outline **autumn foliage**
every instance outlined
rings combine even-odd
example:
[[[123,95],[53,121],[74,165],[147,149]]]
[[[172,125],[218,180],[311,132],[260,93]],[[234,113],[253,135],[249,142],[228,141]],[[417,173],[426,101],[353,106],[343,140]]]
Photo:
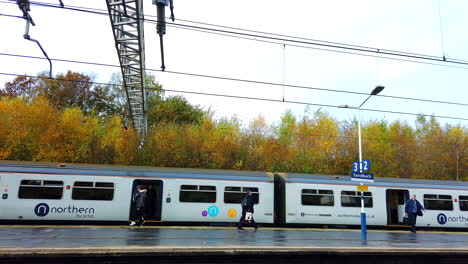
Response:
[[[243,124],[235,118],[214,119],[209,113],[203,113],[196,109],[192,111],[185,98],[171,98],[168,103],[152,110],[154,114],[145,144],[139,149],[140,140],[132,128],[125,129],[119,113],[95,111],[91,102],[94,89],[85,85],[74,87],[91,97],[68,105],[50,95],[44,96],[44,81],[21,79],[8,84],[0,101],[0,159],[15,160],[147,165],[152,166],[293,172],[339,175],[349,175],[352,162],[358,160],[357,132],[357,120],[340,121],[321,110],[297,118],[290,112],[285,112],[277,124],[269,125],[261,115],[249,124]],[[401,121],[388,122],[384,120],[363,121],[362,128],[364,158],[372,161],[372,172],[379,177],[391,177],[437,179],[468,180],[468,129],[460,125],[441,124],[435,118],[418,116],[413,124]],[[58,92],[65,91],[63,96],[67,98],[73,93],[67,87],[54,84]],[[183,106],[180,111],[170,105]],[[170,119],[161,118],[168,115],[162,113],[170,113]],[[70,77],[82,79],[80,75]]]

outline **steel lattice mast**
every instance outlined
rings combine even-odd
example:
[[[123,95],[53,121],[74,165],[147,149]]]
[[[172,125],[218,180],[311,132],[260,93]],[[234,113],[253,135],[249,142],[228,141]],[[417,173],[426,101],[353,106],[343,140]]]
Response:
[[[147,132],[147,117],[146,115],[147,105],[145,85],[145,64],[144,33],[143,0],[106,0],[107,5],[115,42],[121,68],[124,85],[128,101],[129,109],[133,124],[136,130],[141,137],[142,143],[144,142]]]

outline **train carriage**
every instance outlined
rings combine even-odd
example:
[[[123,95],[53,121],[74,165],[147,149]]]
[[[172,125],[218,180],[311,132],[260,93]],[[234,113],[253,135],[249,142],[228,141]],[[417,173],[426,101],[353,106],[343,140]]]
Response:
[[[92,165],[74,165],[58,166],[54,164],[2,162],[0,166],[0,220],[11,222],[40,221],[44,222],[51,221],[63,223],[109,221],[127,222],[133,218],[132,198],[138,185],[143,185],[151,192],[147,217],[148,222],[191,223],[234,223],[238,221],[242,210],[240,204],[246,191],[251,191],[255,205],[255,220],[260,223],[281,226],[287,225],[356,226],[360,225],[361,199],[361,192],[356,189],[360,182],[351,181],[349,177],[339,176],[230,171],[218,170],[127,167]],[[371,226],[401,226],[404,213],[404,203],[414,193],[426,209],[424,216],[418,218],[417,226],[433,228],[468,228],[468,183],[463,182],[383,178],[376,178],[375,183],[366,183],[368,190],[363,192],[367,224]]]
[[[147,216],[148,222],[237,222],[242,211],[240,204],[244,194],[248,190],[252,192],[256,206],[256,219],[263,223],[273,223],[273,180],[266,173],[252,172],[234,172],[215,170],[118,168],[114,167],[74,165],[63,167],[53,167],[49,165],[21,165],[0,165],[0,187],[3,191],[0,206],[0,220],[12,221],[129,221],[132,217],[132,198],[138,184],[154,192],[153,200],[148,203],[152,208]]]
[[[423,217],[418,217],[417,226],[435,228],[468,228],[468,183],[464,182],[388,178],[376,178],[374,183],[363,183],[368,186],[368,190],[363,192],[367,224],[371,226],[401,226],[405,212],[404,204],[414,193],[426,210]],[[283,179],[286,199],[285,222],[289,224],[303,224],[347,226],[360,225],[361,199],[361,192],[356,189],[360,182],[351,181],[350,177],[340,176],[334,176],[295,174],[289,174]]]

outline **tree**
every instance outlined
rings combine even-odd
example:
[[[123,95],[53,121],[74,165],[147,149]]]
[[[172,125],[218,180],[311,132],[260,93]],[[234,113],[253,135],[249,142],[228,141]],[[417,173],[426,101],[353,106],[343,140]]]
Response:
[[[151,126],[157,123],[163,122],[164,123],[191,123],[200,124],[203,119],[206,113],[198,106],[191,105],[187,100],[187,99],[181,96],[176,96],[170,97],[163,99],[154,96],[150,98],[148,105],[148,126]]]
[[[21,97],[30,100],[36,97],[39,92],[37,88],[38,84],[38,79],[31,77],[22,75],[17,77],[12,81],[6,83],[4,89],[0,91],[0,96],[17,97]]]

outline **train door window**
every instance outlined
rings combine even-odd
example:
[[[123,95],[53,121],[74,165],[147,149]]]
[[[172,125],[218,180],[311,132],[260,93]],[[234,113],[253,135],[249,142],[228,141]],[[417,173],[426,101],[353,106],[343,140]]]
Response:
[[[63,195],[63,181],[58,181],[36,180],[22,180],[19,187],[18,198],[23,199],[61,199]]]
[[[108,182],[75,182],[73,187],[72,194],[72,200],[101,200],[108,201],[113,200],[114,190],[114,183]]]
[[[204,203],[215,203],[216,201],[216,186],[210,186],[188,185],[182,185],[180,189],[179,201],[181,202]]]
[[[344,207],[361,207],[361,197],[360,192],[354,191],[342,191],[341,194],[341,205]],[[369,208],[373,207],[373,202],[372,193],[370,192],[364,192],[364,207],[368,207]]]
[[[303,189],[302,191],[301,202],[302,200],[302,205],[325,206],[334,206],[334,200],[333,191],[331,190],[327,190],[307,189]]]
[[[468,211],[468,196],[459,196],[459,203],[460,211]]]
[[[451,196],[451,195],[428,194],[427,194],[425,194],[424,197],[424,208],[427,210],[444,210],[449,211],[453,210],[453,204]]]
[[[252,200],[254,204],[258,204],[259,202],[259,191],[257,187],[240,187],[226,186],[224,192],[224,203],[231,204],[240,204],[245,196],[246,191],[250,191],[252,195]]]

